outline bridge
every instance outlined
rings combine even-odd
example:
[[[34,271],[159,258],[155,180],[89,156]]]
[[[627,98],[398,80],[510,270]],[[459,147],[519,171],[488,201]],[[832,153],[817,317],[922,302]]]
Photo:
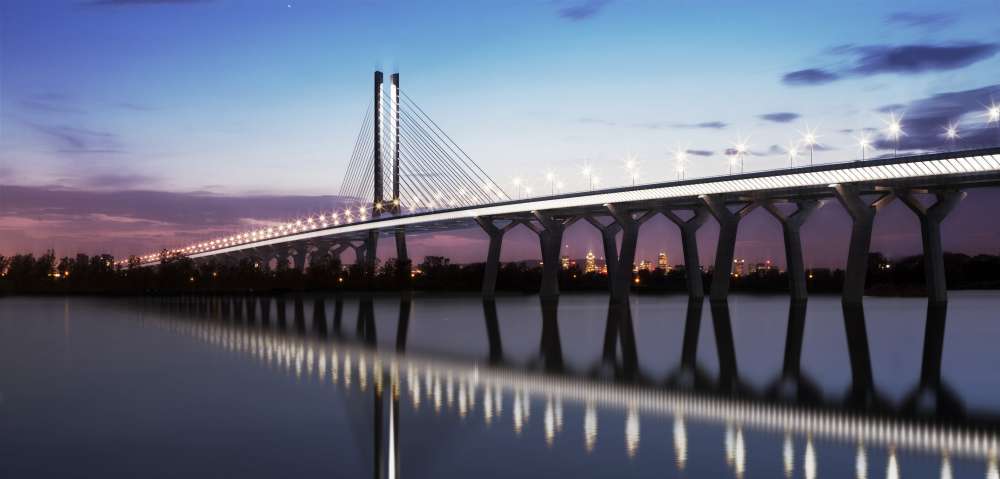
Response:
[[[304,270],[312,259],[326,254],[337,258],[350,248],[369,274],[374,274],[379,237],[394,237],[397,260],[408,262],[406,235],[479,227],[490,237],[482,286],[483,296],[494,297],[504,234],[521,225],[538,235],[542,259],[541,296],[559,295],[558,274],[563,231],[574,222],[585,220],[601,232],[612,300],[619,301],[628,297],[640,228],[649,219],[660,214],[676,224],[681,232],[685,270],[701,271],[695,232],[711,217],[720,226],[708,294],[714,302],[728,298],[739,221],[758,206],[779,220],[783,233],[791,299],[804,301],[807,296],[800,230],[811,214],[827,200],[836,200],[853,219],[842,294],[845,303],[861,303],[876,211],[898,198],[920,219],[928,299],[943,303],[947,298],[940,224],[971,188],[997,185],[1000,178],[1000,147],[795,167],[776,170],[653,183],[562,194],[553,185],[549,196],[511,197],[476,164],[400,87],[399,74],[392,74],[388,95],[384,94],[383,74],[375,71],[373,100],[364,118],[340,192],[342,196],[358,199],[352,206],[270,227],[257,229],[137,257],[133,264],[146,267],[177,257],[228,262],[249,258],[266,265],[274,258]],[[691,299],[703,299],[706,291],[701,274],[687,274],[687,289]]]

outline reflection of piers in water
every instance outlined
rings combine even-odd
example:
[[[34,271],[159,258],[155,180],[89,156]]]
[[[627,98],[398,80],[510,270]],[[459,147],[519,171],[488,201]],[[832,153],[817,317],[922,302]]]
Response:
[[[374,307],[370,296],[359,301],[357,332],[358,342],[322,339],[324,329],[314,322],[326,320],[326,314],[314,305],[313,335],[303,335],[239,320],[221,319],[224,314],[207,313],[209,320],[164,314],[147,321],[249,356],[275,370],[372,395],[376,474],[394,477],[399,469],[399,402],[406,400],[412,408],[431,407],[435,413],[454,413],[466,420],[479,417],[492,428],[509,413],[513,431],[518,436],[531,420],[532,399],[542,406],[542,426],[547,444],[557,442],[563,430],[563,404],[574,403],[582,407],[583,447],[589,453],[600,441],[599,432],[612,426],[625,433],[624,453],[630,457],[640,453],[641,416],[672,417],[674,458],[677,468],[684,470],[692,453],[686,429],[697,422],[724,426],[725,459],[737,476],[744,475],[752,449],[745,440],[747,431],[768,431],[784,437],[781,459],[788,477],[800,466],[806,477],[816,477],[818,439],[846,442],[857,447],[855,466],[860,477],[867,477],[869,452],[874,448],[886,450],[892,460],[897,451],[914,450],[941,455],[943,471],[955,456],[983,460],[988,471],[996,471],[998,436],[991,422],[988,428],[957,420],[938,422],[908,416],[923,409],[906,404],[896,413],[876,395],[862,309],[845,306],[844,317],[853,383],[848,398],[849,411],[836,407],[840,401],[825,402],[818,390],[801,378],[800,369],[805,303],[791,303],[781,378],[762,395],[739,383],[728,305],[723,302],[711,304],[720,364],[719,382],[698,382],[695,349],[702,303],[691,301],[686,319],[680,370],[665,381],[649,379],[636,365],[631,375],[627,364],[635,343],[631,326],[617,321],[632,321],[628,308],[616,311],[612,302],[607,329],[615,329],[611,350],[620,343],[624,359],[615,367],[617,382],[607,382],[589,375],[577,376],[563,367],[556,304],[543,302],[542,365],[530,360],[527,370],[504,362],[495,302],[483,303],[489,352],[488,363],[470,363],[405,352],[411,304],[408,298],[402,299],[394,351],[375,351]],[[940,365],[945,310],[932,304],[928,309],[926,338],[920,382],[913,397],[918,398],[929,390],[943,407]],[[620,411],[625,421],[616,427],[601,422],[601,411]],[[335,338],[343,308],[337,298],[333,316]],[[800,463],[796,460],[795,437],[805,438]],[[596,354],[608,358],[608,333],[603,351]],[[948,408],[961,404],[949,397]],[[197,300],[195,310],[200,311],[204,300]]]

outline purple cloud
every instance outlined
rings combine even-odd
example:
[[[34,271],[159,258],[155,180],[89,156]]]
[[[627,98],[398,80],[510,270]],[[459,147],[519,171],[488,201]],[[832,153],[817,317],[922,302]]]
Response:
[[[939,45],[920,44],[895,46],[877,45],[862,46],[844,45],[830,49],[829,53],[838,56],[847,56],[850,66],[834,71],[822,68],[811,68],[787,73],[782,78],[782,82],[789,85],[819,85],[845,78],[870,76],[885,73],[906,74],[910,75],[934,71],[945,71],[959,69],[993,57],[1000,49],[997,43],[965,43],[963,44]]]
[[[685,151],[687,154],[695,156],[706,157],[712,156],[714,154],[712,151],[706,150],[701,150],[689,149]]]
[[[818,85],[832,82],[838,80],[841,76],[823,69],[815,68],[811,68],[792,72],[785,74],[782,78],[782,82],[786,84],[795,86],[814,85]]]
[[[610,0],[582,0],[572,5],[566,6],[559,9],[558,14],[561,17],[573,21],[582,21],[593,17],[599,13],[604,7],[610,3]]]
[[[997,53],[998,45],[991,43],[969,43],[965,44],[947,46],[929,45],[873,46],[856,47],[852,51],[857,54],[856,65],[850,70],[855,74],[863,76],[885,73],[900,73],[907,74],[958,69],[992,57]]]
[[[758,117],[764,120],[779,123],[787,123],[798,119],[801,115],[797,113],[789,112],[775,112],[759,115]]]

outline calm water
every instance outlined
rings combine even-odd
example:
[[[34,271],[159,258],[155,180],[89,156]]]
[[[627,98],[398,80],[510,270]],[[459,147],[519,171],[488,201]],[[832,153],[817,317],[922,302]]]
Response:
[[[813,297],[804,313],[780,296],[733,296],[727,307],[690,306],[684,296],[633,297],[630,310],[609,309],[606,295],[564,295],[556,306],[530,296],[500,297],[493,306],[474,296],[377,296],[371,304],[349,296],[270,298],[266,317],[257,301],[250,317],[247,307],[204,300],[0,298],[0,477],[565,477],[954,477],[997,478],[996,445],[1000,392],[996,346],[1000,341],[1000,293],[953,292],[947,311],[928,310],[926,300],[867,298],[864,311],[843,311],[837,297]],[[800,357],[785,348],[789,322],[802,328]],[[944,329],[943,342],[925,343],[925,324]]]

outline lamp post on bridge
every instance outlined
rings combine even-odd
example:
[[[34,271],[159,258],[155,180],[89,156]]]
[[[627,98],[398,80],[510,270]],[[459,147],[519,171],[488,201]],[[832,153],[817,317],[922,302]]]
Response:
[[[987,114],[988,120],[987,125],[991,124],[995,124],[997,129],[998,136],[997,140],[997,144],[1000,145],[1000,105],[993,104],[987,109]]]

